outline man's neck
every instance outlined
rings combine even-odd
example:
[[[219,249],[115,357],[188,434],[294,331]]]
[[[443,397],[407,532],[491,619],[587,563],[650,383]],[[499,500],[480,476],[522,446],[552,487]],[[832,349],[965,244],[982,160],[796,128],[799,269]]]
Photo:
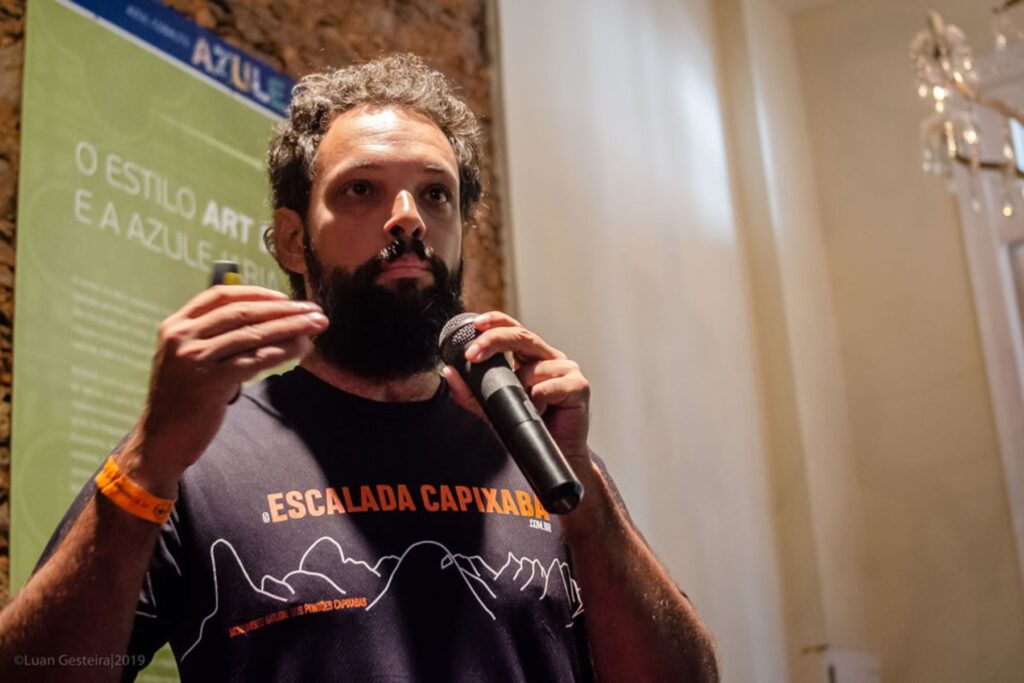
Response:
[[[365,378],[329,363],[315,350],[301,362],[300,366],[328,384],[359,397],[382,402],[407,402],[428,400],[435,394],[441,381],[439,374],[432,370],[393,380],[377,380]]]

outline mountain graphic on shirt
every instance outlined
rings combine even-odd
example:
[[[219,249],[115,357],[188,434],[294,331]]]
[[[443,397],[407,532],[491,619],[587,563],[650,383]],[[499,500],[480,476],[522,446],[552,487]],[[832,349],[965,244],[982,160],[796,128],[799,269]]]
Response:
[[[566,628],[571,627],[583,610],[579,588],[572,576],[568,564],[556,558],[546,563],[509,552],[501,565],[493,566],[481,557],[455,553],[437,541],[423,540],[412,543],[401,554],[383,556],[373,563],[348,555],[341,544],[331,537],[321,537],[312,543],[300,556],[295,567],[278,576],[268,574],[258,577],[248,569],[232,544],[223,538],[213,541],[209,553],[213,579],[211,608],[199,625],[195,640],[181,656],[182,661],[201,643],[211,620],[218,616],[230,623],[299,603],[351,596],[364,596],[368,599],[367,612],[391,599],[400,599],[414,591],[418,595],[449,595],[464,590],[490,619],[495,620],[500,595],[514,589],[542,601],[559,601],[566,605],[570,616]],[[243,593],[246,586],[251,590],[240,600],[225,598]],[[230,590],[221,591],[221,586],[231,586]],[[140,616],[156,616],[139,611]]]

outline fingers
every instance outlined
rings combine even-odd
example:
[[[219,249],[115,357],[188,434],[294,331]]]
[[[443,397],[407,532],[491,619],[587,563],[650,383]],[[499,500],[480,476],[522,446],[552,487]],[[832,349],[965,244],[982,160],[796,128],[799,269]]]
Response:
[[[474,320],[474,325],[478,331],[484,331],[493,327],[510,326],[524,327],[521,323],[504,312],[498,311],[491,311],[478,316]]]
[[[264,347],[273,347],[300,337],[306,337],[320,333],[328,326],[327,319],[322,313],[315,312],[301,315],[291,315],[241,327],[224,333],[210,339],[194,342],[197,346],[197,360],[215,363],[236,356],[252,352]]]
[[[574,372],[579,373],[580,369],[578,364],[571,360],[565,359],[554,359],[523,365],[517,373],[523,386],[528,389],[544,381],[564,376]]]
[[[555,359],[524,365],[517,374],[539,413],[543,414],[549,405],[567,407],[586,404],[589,398],[589,385],[576,362],[566,359]]]
[[[328,323],[319,306],[311,302],[290,300],[276,291],[261,288],[231,285],[214,287],[197,295],[177,312],[164,321],[160,329],[161,346],[166,344],[174,356],[204,365],[251,353],[262,347],[268,347],[269,356],[278,357],[281,344],[294,338],[318,334],[327,328]]]
[[[482,331],[466,351],[466,359],[474,363],[483,361],[497,353],[512,352],[518,361],[523,362],[552,359],[566,359],[565,354],[546,343],[542,338],[518,324],[515,320],[502,313],[491,312],[474,323],[477,329]]]
[[[208,339],[233,330],[257,325],[264,322],[283,317],[310,314],[314,315],[322,314],[321,308],[314,303],[306,301],[278,300],[261,301],[237,301],[211,310],[199,317],[195,318],[192,324],[192,336],[201,339]]]
[[[151,384],[151,395],[178,394],[179,403],[212,401],[264,370],[305,355],[313,348],[309,337],[323,332],[329,324],[318,305],[308,302],[294,302],[271,290],[233,285],[214,287],[199,294],[160,325]]]
[[[551,346],[540,337],[524,327],[516,320],[503,312],[493,311],[475,318],[474,325],[480,334],[466,350],[466,359],[472,362],[481,362],[497,353],[512,353],[514,361],[513,365],[521,381],[530,394],[539,412],[543,412],[549,404],[561,404],[567,401],[586,400],[589,389],[577,363],[568,359],[564,353]]]
[[[586,409],[590,394],[589,384],[576,363],[510,316],[500,311],[493,311],[479,316],[473,321],[479,335],[467,349],[465,356],[470,362],[479,363],[499,353],[512,353],[513,367],[538,411],[544,413],[549,406]],[[449,380],[456,401],[475,412],[482,413],[470,391],[454,369],[446,369],[445,378]]]
[[[532,386],[529,394],[540,412],[542,407],[555,406],[565,408],[586,406],[589,400],[590,390],[589,384],[583,375],[577,371],[560,377],[546,380]]]
[[[312,351],[313,345],[308,337],[302,336],[284,340],[278,343],[268,344],[223,360],[221,364],[230,368],[235,380],[240,383],[245,381],[263,371],[292,360],[300,359]]]
[[[278,291],[256,286],[236,285],[217,285],[201,292],[191,299],[180,309],[170,317],[168,321],[191,318],[197,318],[215,309],[233,302],[250,301],[286,301],[288,296]]]

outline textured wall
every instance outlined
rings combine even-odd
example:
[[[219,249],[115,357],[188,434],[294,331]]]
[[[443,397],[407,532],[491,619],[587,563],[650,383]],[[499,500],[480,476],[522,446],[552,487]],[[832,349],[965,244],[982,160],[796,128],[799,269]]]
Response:
[[[491,78],[485,0],[165,0],[167,4],[198,23],[294,77],[327,65],[340,66],[391,51],[413,50],[458,83],[473,110],[481,117],[488,140],[484,155],[485,195],[465,243],[466,304],[473,311],[505,308],[499,198],[493,167]],[[22,64],[23,60],[25,0],[0,0],[0,605],[6,602],[8,594],[9,464],[11,360],[14,248]]]
[[[19,150],[21,79],[24,48],[24,22],[25,0],[0,0],[0,604],[7,602],[9,581],[8,560],[8,538],[10,514],[10,434],[12,343],[14,247],[17,177]]]

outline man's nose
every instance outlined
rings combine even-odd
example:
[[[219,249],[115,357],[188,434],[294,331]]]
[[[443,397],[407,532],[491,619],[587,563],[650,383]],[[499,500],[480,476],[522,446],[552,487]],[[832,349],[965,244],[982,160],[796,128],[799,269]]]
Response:
[[[426,235],[426,227],[419,213],[413,196],[408,190],[401,190],[394,199],[391,215],[384,227],[385,232],[396,237],[402,234],[420,239]]]

